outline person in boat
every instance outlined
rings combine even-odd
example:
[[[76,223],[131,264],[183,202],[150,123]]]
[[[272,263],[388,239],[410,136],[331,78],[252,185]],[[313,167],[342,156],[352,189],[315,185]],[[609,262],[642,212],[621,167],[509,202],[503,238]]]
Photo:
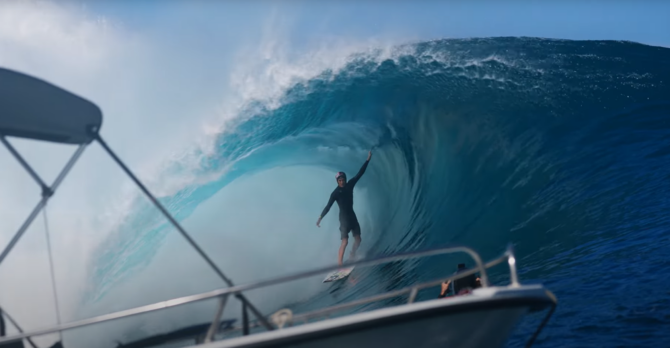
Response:
[[[341,243],[338,256],[338,263],[341,267],[343,263],[343,258],[348,242],[348,234],[351,231],[355,241],[351,251],[350,257],[354,259],[361,242],[361,233],[360,226],[353,208],[353,190],[356,184],[365,172],[371,157],[371,151],[369,151],[367,159],[355,176],[348,181],[345,172],[337,172],[336,179],[338,185],[331,194],[328,202],[317,221],[317,227],[320,227],[320,223],[322,219],[329,211],[332,205],[335,201],[338,203],[341,238]]]
[[[466,294],[479,287],[481,287],[481,280],[476,274],[472,274],[465,277],[457,279],[453,281],[453,294],[454,296]],[[442,282],[441,287],[441,291],[438,297],[441,298],[447,297],[452,280]],[[465,264],[463,263],[458,264],[456,274],[465,270]]]

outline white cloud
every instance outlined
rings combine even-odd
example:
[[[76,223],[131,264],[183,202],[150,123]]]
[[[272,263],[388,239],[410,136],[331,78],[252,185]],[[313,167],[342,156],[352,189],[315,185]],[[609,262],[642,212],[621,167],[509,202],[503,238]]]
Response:
[[[73,75],[80,78],[93,75],[106,67],[112,57],[120,55],[121,51],[131,45],[127,33],[122,42],[119,32],[120,28],[114,28],[112,24],[103,18],[96,18],[73,6],[45,1],[29,0],[5,1],[0,3],[0,65],[6,67],[29,72],[50,80],[55,79],[72,80]]]

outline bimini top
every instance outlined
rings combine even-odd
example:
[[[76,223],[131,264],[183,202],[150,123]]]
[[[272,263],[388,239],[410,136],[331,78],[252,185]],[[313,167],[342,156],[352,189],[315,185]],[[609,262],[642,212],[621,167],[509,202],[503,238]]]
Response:
[[[89,101],[42,80],[20,73],[11,70],[0,68],[0,135],[11,136],[69,144],[86,144],[91,142],[99,131],[102,121],[102,112],[97,106]]]

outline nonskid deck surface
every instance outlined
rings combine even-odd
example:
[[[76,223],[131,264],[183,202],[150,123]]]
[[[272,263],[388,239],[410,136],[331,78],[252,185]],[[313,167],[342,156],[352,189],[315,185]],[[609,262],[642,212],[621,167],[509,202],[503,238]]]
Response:
[[[530,310],[538,310],[550,306],[553,300],[550,294],[544,287],[537,285],[514,287],[493,287],[476,289],[472,294],[390,307],[268,332],[259,333],[248,336],[227,339],[203,345],[193,346],[188,348],[273,347],[368,347],[374,346],[387,347],[431,347],[435,346],[466,347],[495,347],[503,344],[520,318]]]

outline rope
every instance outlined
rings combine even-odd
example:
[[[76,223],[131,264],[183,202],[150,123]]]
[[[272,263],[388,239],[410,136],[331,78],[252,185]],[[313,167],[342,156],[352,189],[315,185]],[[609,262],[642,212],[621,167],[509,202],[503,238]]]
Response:
[[[62,324],[61,323],[61,317],[59,307],[55,276],[50,239],[49,227],[47,217],[47,207],[45,204],[43,211],[45,226],[45,230],[47,245],[49,260],[51,275],[52,284],[54,299],[58,325]],[[62,332],[59,332],[60,339],[62,342]]]

